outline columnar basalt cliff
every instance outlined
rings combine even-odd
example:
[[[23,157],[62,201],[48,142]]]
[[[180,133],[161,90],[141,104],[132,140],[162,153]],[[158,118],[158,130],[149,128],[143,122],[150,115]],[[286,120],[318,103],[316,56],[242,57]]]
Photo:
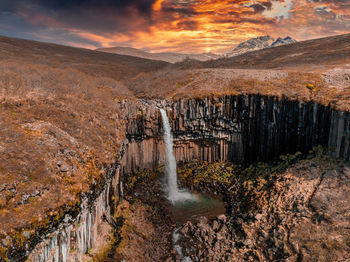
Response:
[[[199,149],[197,157],[202,160],[209,161],[227,161],[246,164],[258,161],[269,161],[278,159],[279,155],[297,152],[307,153],[313,147],[317,145],[327,146],[330,126],[330,108],[313,102],[294,101],[283,98],[254,95],[247,96],[227,96],[216,98],[194,99],[175,102],[172,107],[173,130],[178,141],[188,140],[197,142]]]
[[[333,109],[331,116],[331,124],[328,147],[330,152],[332,156],[337,157],[343,158],[347,161],[350,161],[350,116],[349,112],[340,112]]]
[[[81,197],[82,199],[81,204],[77,207],[78,213],[69,213],[65,214],[57,228],[49,229],[44,236],[40,236],[43,240],[32,251],[28,257],[28,261],[60,261],[64,262],[69,261],[84,261],[83,257],[91,248],[95,247],[98,238],[101,233],[101,228],[106,221],[102,218],[106,214],[114,213],[115,203],[113,200],[122,192],[120,189],[120,163],[117,162],[107,169],[107,177],[103,184],[97,185],[97,187]],[[21,261],[26,255],[16,253],[14,249],[13,257],[10,257],[10,261]],[[122,148],[121,157],[124,153],[124,148]]]
[[[185,99],[172,102],[168,101],[155,101],[141,100],[135,103],[124,101],[122,112],[126,120],[126,141],[119,159],[109,172],[106,180],[100,189],[84,197],[77,216],[73,217],[67,214],[58,227],[39,237],[41,243],[36,246],[29,256],[32,261],[82,261],[82,255],[95,245],[98,228],[104,223],[102,217],[104,212],[111,213],[114,209],[113,196],[123,197],[123,183],[128,180],[124,178],[140,168],[147,168],[154,169],[164,164],[164,147],[162,139],[163,130],[159,111],[160,107],[166,108],[171,123],[174,136],[174,151],[178,161],[186,162],[201,160],[210,162],[219,161],[225,161],[243,164],[247,164],[258,161],[270,161],[277,160],[280,155],[298,152],[306,153],[313,147],[319,145],[328,146],[332,155],[350,160],[350,117],[349,113],[336,111],[330,107],[311,102],[297,101],[279,97],[255,95],[238,96],[207,97],[202,99]],[[17,261],[18,254],[14,254],[10,261]]]
[[[328,106],[320,105],[314,102],[305,102],[270,96],[253,95],[241,96],[208,97],[203,99],[193,99],[179,100],[172,103],[162,104],[167,108],[174,135],[174,149],[177,160],[185,162],[195,160],[212,161],[228,161],[243,164],[247,164],[258,161],[267,161],[278,160],[280,155],[298,152],[307,153],[311,148],[318,145],[327,146],[329,141],[334,138],[334,129],[340,129],[334,126],[339,124],[337,114],[344,114],[333,110]],[[153,139],[154,143],[147,146],[147,154],[152,154],[162,148],[161,143],[162,128],[159,115],[147,113],[143,115],[141,110],[140,115],[128,128],[128,137],[130,141],[141,141]],[[332,143],[337,148],[341,147],[341,141],[336,140]],[[347,133],[340,130],[336,135],[341,137]],[[158,156],[151,157],[156,162],[160,160]]]

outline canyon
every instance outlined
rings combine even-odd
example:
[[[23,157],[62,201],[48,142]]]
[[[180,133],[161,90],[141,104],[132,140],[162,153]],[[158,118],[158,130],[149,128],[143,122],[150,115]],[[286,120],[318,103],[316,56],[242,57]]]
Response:
[[[314,147],[320,145],[328,148],[331,155],[349,161],[350,115],[313,102],[301,102],[282,98],[257,95],[239,96],[208,97],[204,99],[187,99],[175,101],[155,100],[140,100],[136,105],[124,101],[123,106],[128,115],[136,114],[135,118],[129,122],[126,128],[127,138],[120,152],[119,160],[108,169],[108,175],[100,188],[88,194],[82,199],[77,216],[67,213],[57,228],[51,228],[46,234],[45,240],[35,247],[28,257],[33,261],[82,261],[84,254],[94,247],[98,236],[99,229],[105,222],[102,218],[105,212],[112,213],[115,207],[112,197],[117,195],[119,199],[123,199],[123,187],[130,183],[130,177],[145,168],[155,170],[166,163],[163,137],[163,125],[159,107],[167,109],[174,137],[174,153],[178,162],[182,164],[201,161],[212,162],[228,162],[247,165],[258,161],[263,162],[278,161],[279,156],[299,152],[305,155]],[[13,261],[24,255],[16,253],[18,249],[14,246]]]
[[[337,74],[343,88],[331,88],[324,79],[325,75],[333,81],[334,75],[328,72],[335,67],[328,67],[326,72],[291,72],[285,69],[271,70],[219,68],[199,68],[190,70],[161,62],[27,41],[23,43],[36,47],[25,52],[21,58],[14,57],[20,47],[19,40],[3,38],[0,44],[3,61],[0,120],[3,127],[0,131],[1,180],[0,189],[0,259],[6,261],[179,261],[186,259],[194,261],[345,261],[349,259],[349,215],[346,208],[349,204],[350,116],[348,107],[346,73]],[[209,196],[225,206],[193,219],[174,209],[163,188],[167,158],[163,121],[165,115],[169,118],[180,189],[185,188],[191,193]],[[304,86],[310,82],[316,87],[313,93]],[[265,56],[270,50],[262,50],[258,55]],[[276,49],[284,53],[286,45]],[[301,48],[304,43],[290,44]],[[57,47],[54,56],[48,54]],[[179,213],[185,217],[185,221],[179,219]],[[341,70],[347,70],[347,63]]]

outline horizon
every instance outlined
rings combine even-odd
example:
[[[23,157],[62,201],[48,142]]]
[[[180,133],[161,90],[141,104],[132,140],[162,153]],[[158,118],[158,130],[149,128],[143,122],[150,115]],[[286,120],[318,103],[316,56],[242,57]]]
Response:
[[[0,34],[6,36],[92,49],[115,47],[130,47],[153,53],[164,52],[191,53],[209,53],[224,54],[233,49],[236,45],[249,39],[269,34],[273,38],[289,36],[300,41],[342,34],[350,33],[350,2],[331,0],[318,1],[314,0],[223,0],[198,1],[188,0],[181,1],[159,0],[146,0],[122,1],[103,0],[98,2],[91,0],[60,1],[56,0],[47,1],[41,0],[7,0],[0,2],[0,17],[1,21]]]
[[[170,52],[172,51],[164,52],[150,51],[146,48],[135,48],[131,46],[112,46],[114,47],[98,48],[93,50],[98,50],[106,49],[123,48],[129,48],[141,51],[150,53],[151,54],[170,53],[189,54],[207,54],[226,55],[227,53],[228,52],[223,53],[209,52],[195,52],[191,53],[181,52]],[[238,45],[249,40],[261,37],[272,37],[269,35],[263,35],[255,37],[246,40],[242,42],[238,43],[233,46],[228,50],[229,52],[233,50],[234,48],[238,47]],[[295,40],[297,40],[289,36],[278,36],[280,37],[272,38],[275,42],[278,38],[284,39],[289,37]],[[314,40],[312,39],[306,39],[309,40]]]

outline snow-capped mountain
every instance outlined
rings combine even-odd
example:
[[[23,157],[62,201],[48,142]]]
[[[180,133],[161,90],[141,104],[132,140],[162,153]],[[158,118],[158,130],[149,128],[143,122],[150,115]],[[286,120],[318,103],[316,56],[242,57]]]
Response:
[[[276,39],[276,41],[272,43],[270,47],[275,47],[277,46],[289,44],[297,42],[296,40],[288,36],[284,38],[284,39],[280,37]]]
[[[295,43],[297,41],[296,40],[288,36],[284,38],[278,37],[280,38],[275,39],[271,37],[268,35],[264,36],[262,36],[255,38],[253,38],[241,43],[231,52],[226,55],[229,56],[234,56],[239,55],[244,53],[262,49],[267,48],[274,47],[287,44]]]

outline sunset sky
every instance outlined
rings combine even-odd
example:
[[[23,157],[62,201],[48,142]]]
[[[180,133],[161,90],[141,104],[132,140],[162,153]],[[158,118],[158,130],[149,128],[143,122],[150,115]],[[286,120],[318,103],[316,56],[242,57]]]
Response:
[[[201,0],[55,0],[0,0],[0,34],[3,35],[94,49],[99,47],[128,46],[156,52],[166,51],[185,52],[211,52],[222,53],[232,50],[238,43],[253,37],[269,34],[273,37],[284,36],[288,35],[298,40],[302,40],[345,33],[350,33],[350,0]]]

